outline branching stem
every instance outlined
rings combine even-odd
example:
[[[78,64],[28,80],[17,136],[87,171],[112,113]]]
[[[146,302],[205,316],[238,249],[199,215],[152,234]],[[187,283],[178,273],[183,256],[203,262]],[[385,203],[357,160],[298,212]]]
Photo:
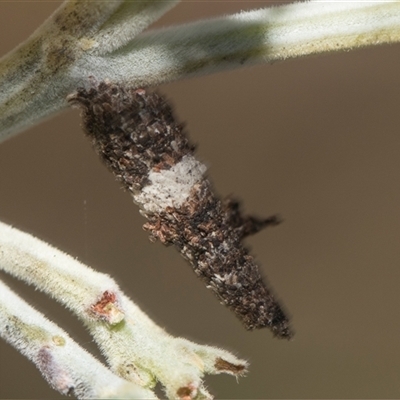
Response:
[[[297,57],[351,49],[400,41],[400,2],[329,2],[311,1],[252,11],[142,34],[137,34],[171,7],[176,1],[160,1],[148,0],[144,2],[119,1],[119,8],[109,2],[93,2],[85,1],[78,7],[79,2],[69,0],[57,13],[55,18],[50,19],[24,44],[0,60],[0,141],[49,115],[67,107],[66,96],[77,88],[85,85],[89,76],[93,76],[99,81],[109,80],[135,87],[147,87],[200,74],[235,68],[262,62],[275,62]],[[97,16],[102,23],[87,25],[83,17],[88,14]],[[81,18],[69,18],[74,7]],[[141,3],[143,7],[133,6]]]
[[[122,378],[143,387],[152,388],[157,381],[161,382],[169,398],[174,399],[180,397],[179,393],[186,393],[186,400],[211,399],[202,382],[203,375],[225,373],[240,377],[246,371],[247,363],[237,358],[228,352],[211,346],[202,346],[181,338],[172,337],[159,327],[126,296],[109,276],[95,271],[66,254],[31,236],[0,222],[0,269],[34,286],[60,302],[73,312],[85,325],[106,358],[112,372]],[[38,312],[23,311],[24,315],[31,315],[23,324],[16,324],[11,333],[7,330],[8,322],[14,313],[19,313],[18,303],[0,288],[0,304],[7,304],[0,307],[0,335],[26,354],[34,362],[38,351],[50,341],[51,335],[66,335],[55,330],[56,326],[48,321],[42,323],[43,318]],[[32,336],[42,324],[46,330],[42,339],[38,341]],[[74,358],[63,361],[72,368],[78,362]],[[21,310],[26,310],[27,305],[21,305]],[[97,368],[93,367],[92,374],[97,373]]]

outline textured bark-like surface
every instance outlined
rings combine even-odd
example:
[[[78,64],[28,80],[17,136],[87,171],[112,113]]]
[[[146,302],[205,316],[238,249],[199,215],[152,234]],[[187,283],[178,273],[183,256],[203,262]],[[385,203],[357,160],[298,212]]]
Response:
[[[143,227],[150,232],[150,240],[158,239],[165,245],[175,245],[183,256],[190,262],[195,272],[216,295],[220,301],[235,312],[247,329],[269,327],[276,336],[289,339],[292,335],[288,320],[278,302],[263,281],[257,264],[242,243],[243,237],[252,234],[269,225],[276,225],[281,221],[276,217],[261,219],[241,215],[239,203],[231,199],[221,200],[215,195],[205,173],[206,168],[193,157],[194,149],[181,125],[175,121],[171,108],[164,99],[155,93],[148,93],[142,89],[133,89],[103,81],[88,90],[80,89],[69,97],[70,102],[81,107],[83,111],[84,128],[94,147],[105,163],[127,190],[131,192],[142,213],[149,220]]]

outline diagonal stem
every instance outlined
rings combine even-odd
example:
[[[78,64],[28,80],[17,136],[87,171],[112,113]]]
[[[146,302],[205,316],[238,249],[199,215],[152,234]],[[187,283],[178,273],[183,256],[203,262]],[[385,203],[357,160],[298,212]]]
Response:
[[[336,51],[342,51],[387,43],[396,43],[400,41],[400,2],[327,2],[302,2],[283,6],[240,13],[238,14],[150,32],[139,36],[126,46],[100,59],[92,58],[90,72],[100,80],[107,78],[143,87],[193,76],[265,62],[269,63],[294,58]],[[85,70],[85,65],[79,64],[80,74]],[[78,76],[78,70],[73,72]]]
[[[203,375],[225,373],[239,377],[246,373],[247,363],[224,350],[209,346],[200,345],[181,338],[172,337],[158,326],[123,293],[113,279],[84,265],[72,257],[29,235],[0,222],[0,269],[44,292],[70,309],[84,324],[105,357],[112,372],[120,377],[144,387],[152,387],[158,379],[164,387],[168,398],[180,398],[188,400],[211,399],[203,384]],[[42,322],[37,312],[33,313],[26,333],[22,328],[26,325],[18,325],[9,335],[5,327],[22,306],[5,292],[0,285],[0,336],[6,339],[31,360],[43,346],[51,345],[52,350],[57,351],[51,343],[51,334],[65,337],[63,333],[51,333],[54,327],[54,323]],[[63,369],[69,367],[72,372],[75,364],[82,365],[74,357],[63,361]],[[38,343],[33,336],[39,327],[48,331]],[[87,370],[97,374],[95,366],[89,366]],[[187,397],[179,395],[186,392]]]
[[[79,398],[93,399],[102,398],[112,398],[148,399],[157,397],[149,390],[141,387],[133,382],[129,382],[115,375],[85,350],[70,338],[68,334],[24,301],[0,280],[0,337],[3,338],[35,364],[52,388],[65,395],[73,395]]]
[[[142,34],[133,38],[142,29],[169,9],[175,1],[161,1],[147,0],[145,9],[139,8],[139,2],[118,2],[120,7],[107,10],[109,20],[102,18],[97,30],[75,27],[74,23],[79,24],[79,19],[66,19],[72,24],[63,35],[57,29],[57,18],[48,20],[26,43],[0,61],[0,141],[38,121],[68,106],[64,98],[78,87],[86,85],[89,76],[94,76],[99,82],[108,79],[135,87],[145,87],[202,74],[231,69],[263,62],[272,62],[335,51],[341,51],[387,43],[396,43],[400,41],[400,2],[322,2],[318,1],[302,2],[266,9],[262,9]],[[79,2],[71,0],[66,4],[76,8]],[[97,6],[110,2],[92,2]],[[93,4],[85,1],[81,4]]]
[[[101,54],[111,51],[131,40],[143,30],[179,2],[179,0],[145,0],[141,1],[121,0],[106,1],[94,0],[69,0],[64,3],[30,38],[0,60],[0,141],[42,119],[67,107],[65,97],[82,83],[82,76],[74,77],[70,70],[81,60],[88,69],[87,54]]]

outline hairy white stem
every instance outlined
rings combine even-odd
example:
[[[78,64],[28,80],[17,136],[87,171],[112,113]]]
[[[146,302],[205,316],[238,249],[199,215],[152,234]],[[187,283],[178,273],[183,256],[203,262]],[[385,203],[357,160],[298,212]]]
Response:
[[[127,296],[122,293],[115,282],[107,275],[95,271],[62,252],[31,236],[0,222],[0,269],[34,286],[62,303],[80,318],[86,326],[106,358],[111,370],[119,376],[142,386],[153,387],[157,380],[163,384],[169,398],[201,399],[211,398],[201,383],[205,373],[217,374],[224,373],[240,376],[245,372],[247,364],[226,351],[212,347],[198,345],[183,339],[172,337],[150,320]]]
[[[179,2],[181,0],[144,0],[140,1],[122,0],[105,1],[97,0],[66,0],[56,12],[23,43],[0,60],[0,141],[6,139],[9,135],[27,127],[45,117],[66,107],[65,97],[85,81],[87,76],[76,79],[71,76],[70,69],[80,60],[84,60],[89,53],[102,54],[115,49],[126,43]]]
[[[102,398],[119,398],[144,399],[157,398],[153,392],[134,383],[123,379],[114,374],[68,336],[68,334],[24,301],[0,280],[0,336],[4,339],[35,364],[52,388],[65,395],[73,395],[78,398],[93,399]]]
[[[65,97],[79,86],[86,86],[90,75],[101,81],[107,79],[137,87],[154,85],[191,76],[249,65],[260,62],[270,62],[309,55],[400,41],[400,1],[334,2],[312,1],[247,12],[206,21],[202,21],[135,36],[151,22],[169,9],[174,1],[162,1],[148,0],[141,2],[120,1],[115,3],[109,2],[70,1],[57,13],[59,22],[66,22],[68,26],[67,33],[56,29],[56,18],[52,18],[23,45],[0,61],[0,141],[53,113],[61,110],[67,106]],[[94,12],[90,16],[92,23],[84,24],[88,8],[93,2]],[[76,10],[80,18],[68,18],[72,10]],[[95,23],[97,17],[102,24]]]
[[[285,59],[386,43],[400,42],[400,2],[327,2],[311,1],[252,11],[165,29],[140,35],[128,45],[119,49],[102,60],[92,58],[90,71],[101,80],[108,78],[141,86],[146,86],[206,73],[235,68],[256,63],[281,61]],[[111,74],[101,66],[107,64]],[[73,71],[75,76],[82,72]],[[83,62],[79,67],[85,69]]]

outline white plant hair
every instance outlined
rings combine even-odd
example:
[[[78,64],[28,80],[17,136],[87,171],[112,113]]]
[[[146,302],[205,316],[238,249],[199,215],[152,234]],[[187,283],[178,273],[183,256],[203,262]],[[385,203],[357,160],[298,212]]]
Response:
[[[247,66],[330,52],[342,51],[400,41],[400,1],[338,2],[309,1],[252,11],[141,33],[152,23],[177,4],[179,0],[111,1],[68,0],[38,29],[23,43],[0,60],[0,142],[5,140],[45,118],[61,111],[68,106],[67,97],[79,87],[89,87],[89,77],[98,81],[109,80],[135,88],[152,86],[197,75]],[[187,400],[213,398],[206,389],[203,380],[205,374],[225,373],[238,377],[246,372],[248,363],[223,349],[198,344],[168,334],[156,324],[125,295],[111,277],[96,271],[40,240],[0,222],[0,269],[34,287],[61,303],[81,320],[104,355],[108,365],[103,365],[69,337],[67,333],[37,311],[0,281],[0,336],[35,364],[52,387],[61,393],[83,398],[156,398],[153,389],[156,382],[161,382],[168,398]],[[176,189],[186,198],[186,191],[204,171],[200,168]],[[152,190],[157,190],[173,171],[152,175]],[[151,211],[156,206],[146,203],[146,192],[138,200]]]

